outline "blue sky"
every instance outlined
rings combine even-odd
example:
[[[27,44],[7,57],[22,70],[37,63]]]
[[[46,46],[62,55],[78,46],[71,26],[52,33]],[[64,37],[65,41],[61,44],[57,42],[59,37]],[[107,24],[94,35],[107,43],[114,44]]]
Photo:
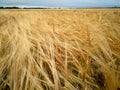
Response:
[[[77,7],[113,7],[115,6],[120,7],[120,0],[0,0],[0,6],[33,6],[48,7],[74,7],[72,8]]]

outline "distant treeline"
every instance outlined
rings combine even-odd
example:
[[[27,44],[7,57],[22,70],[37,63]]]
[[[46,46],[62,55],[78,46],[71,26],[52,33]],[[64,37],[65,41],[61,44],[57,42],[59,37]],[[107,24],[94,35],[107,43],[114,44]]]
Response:
[[[22,7],[24,8],[20,7],[0,7],[0,9],[49,9],[51,8],[47,8],[35,7]],[[101,7],[104,8],[120,8],[120,7],[115,6],[113,7]],[[100,7],[88,7],[91,8],[102,8]],[[60,8],[53,8],[56,9],[62,9]],[[78,9],[80,8],[76,8],[74,9]],[[86,7],[85,6],[85,8],[86,8]]]
[[[49,9],[47,8],[35,7],[22,7],[24,8],[20,7],[0,7],[0,9]]]
[[[0,7],[0,9],[21,9],[18,7]]]

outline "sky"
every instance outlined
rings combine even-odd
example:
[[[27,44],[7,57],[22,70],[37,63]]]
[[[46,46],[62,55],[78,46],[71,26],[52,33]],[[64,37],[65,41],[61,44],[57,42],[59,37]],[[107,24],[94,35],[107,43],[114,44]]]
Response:
[[[70,8],[74,8],[87,7],[120,7],[120,0],[0,0],[0,6],[14,6],[29,7],[33,7],[31,6],[35,7],[33,6],[39,7],[37,6],[42,7],[58,7],[63,8],[61,7],[65,8],[64,7]]]

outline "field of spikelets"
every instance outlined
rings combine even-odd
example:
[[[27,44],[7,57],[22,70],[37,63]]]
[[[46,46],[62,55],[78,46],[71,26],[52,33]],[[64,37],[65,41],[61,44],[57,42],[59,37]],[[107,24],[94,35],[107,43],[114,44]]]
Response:
[[[4,9],[6,10],[1,9],[0,12],[0,90],[120,90],[120,9],[63,9],[59,10],[55,9],[34,9],[18,9],[14,10]]]

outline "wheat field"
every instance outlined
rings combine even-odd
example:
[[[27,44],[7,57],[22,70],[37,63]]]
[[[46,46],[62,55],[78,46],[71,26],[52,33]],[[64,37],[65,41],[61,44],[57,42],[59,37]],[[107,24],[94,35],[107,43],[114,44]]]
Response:
[[[120,90],[120,9],[59,9],[11,9],[13,10],[5,9],[1,9],[0,12],[0,90]]]

